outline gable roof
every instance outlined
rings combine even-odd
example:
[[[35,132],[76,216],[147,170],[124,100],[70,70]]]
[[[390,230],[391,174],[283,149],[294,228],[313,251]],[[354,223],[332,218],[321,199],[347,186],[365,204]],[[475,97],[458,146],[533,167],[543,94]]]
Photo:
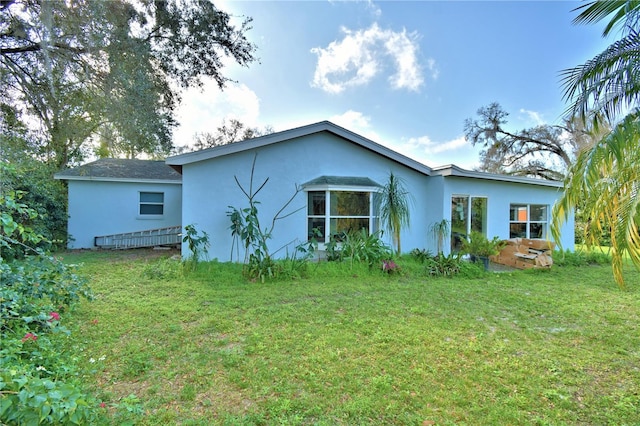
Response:
[[[561,188],[564,186],[563,182],[557,181],[539,179],[526,177],[496,174],[484,172],[467,170],[452,164],[448,165],[442,166],[432,168],[433,175],[438,175],[446,177],[453,176],[489,180],[536,185]]]
[[[419,162],[366,138],[328,121],[323,121],[317,123],[275,133],[256,138],[183,154],[167,158],[165,162],[180,172],[183,165],[184,165],[258,148],[322,132],[328,132],[385,157],[414,170],[426,175],[431,175],[431,168]]]
[[[132,159],[101,159],[70,169],[64,170],[55,174],[54,178],[60,180],[82,180],[105,181],[136,182],[156,182],[181,183],[182,176],[163,161],[144,160]]]

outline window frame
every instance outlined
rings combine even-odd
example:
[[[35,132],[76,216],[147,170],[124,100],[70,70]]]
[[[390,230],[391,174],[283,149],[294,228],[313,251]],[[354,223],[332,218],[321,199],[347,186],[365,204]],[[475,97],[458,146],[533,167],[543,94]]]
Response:
[[[450,231],[451,233],[451,248],[452,252],[459,251],[461,247],[461,238],[467,238],[474,229],[474,200],[479,199],[484,200],[483,211],[484,216],[481,222],[482,231],[478,231],[487,237],[489,202],[489,197],[486,195],[461,194],[455,193],[450,195],[450,198],[453,205],[454,199],[461,198],[466,199],[466,204],[464,218],[466,225],[465,233],[461,235],[454,232],[453,226],[454,220],[453,216],[454,210],[452,206],[449,219],[451,227]]]
[[[140,219],[156,219],[163,218],[165,213],[165,191],[138,191],[138,195],[137,216]],[[162,213],[143,213],[142,210],[143,206],[160,206]],[[153,194],[155,195],[160,194],[162,197],[162,201],[151,201],[143,200],[143,195],[147,194]]]
[[[548,238],[550,206],[547,204],[525,203],[510,203],[509,210],[509,238],[545,239]],[[538,208],[543,207],[545,211],[544,220],[533,220],[531,215],[532,207]],[[513,225],[519,225],[524,223],[525,229],[525,236],[513,236],[512,231]],[[542,226],[541,236],[531,237],[531,225],[535,225],[537,224]],[[514,207],[518,209],[525,207],[526,209],[525,213],[527,217],[523,220],[519,220],[520,213],[523,210],[517,210],[516,220],[513,220],[512,213],[514,211]]]
[[[380,187],[366,186],[348,186],[326,185],[313,185],[304,188],[306,196],[307,204],[307,229],[308,239],[313,238],[312,229],[309,228],[311,219],[324,219],[324,226],[325,232],[322,240],[318,240],[319,248],[323,249],[325,245],[331,241],[331,219],[367,219],[369,222],[368,234],[370,235],[378,231],[379,225],[379,215],[376,210],[376,197],[380,192]],[[331,192],[347,192],[368,193],[369,210],[368,215],[331,215]],[[314,192],[324,192],[324,214],[311,214],[309,201],[310,193]]]

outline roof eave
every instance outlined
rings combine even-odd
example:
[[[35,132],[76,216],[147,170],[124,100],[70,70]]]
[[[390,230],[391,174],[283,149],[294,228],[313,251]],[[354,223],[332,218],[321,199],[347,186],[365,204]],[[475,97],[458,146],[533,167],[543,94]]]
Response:
[[[58,174],[54,174],[54,179],[58,180],[81,181],[95,181],[110,182],[133,183],[153,183],[176,184],[181,185],[183,181],[179,180],[160,179],[128,178],[101,177],[93,176],[71,176]]]
[[[428,176],[431,175],[431,168],[419,162],[401,154],[389,148],[357,134],[328,121],[324,121],[256,138],[198,151],[166,158],[166,164],[172,166],[180,166],[249,150],[259,148],[276,143],[326,131],[350,141],[412,169]]]
[[[499,181],[506,182],[527,184],[551,187],[560,188],[564,186],[563,182],[523,177],[503,175],[476,171],[467,170],[451,164],[449,165],[434,167],[432,170],[434,174],[440,175],[445,177],[450,176]]]

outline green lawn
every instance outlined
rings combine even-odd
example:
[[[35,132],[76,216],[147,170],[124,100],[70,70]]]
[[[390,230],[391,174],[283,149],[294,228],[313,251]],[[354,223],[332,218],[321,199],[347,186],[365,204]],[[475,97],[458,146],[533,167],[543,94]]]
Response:
[[[242,279],[239,265],[202,263],[197,272],[168,278],[149,279],[149,272],[166,272],[167,261],[119,252],[65,254],[65,261],[83,263],[81,270],[89,278],[96,300],[82,303],[75,311],[71,326],[81,364],[87,368],[86,383],[105,404],[115,424],[128,419],[137,424],[308,424],[331,425],[375,424],[442,425],[450,424],[631,425],[640,422],[640,273],[630,269],[627,273],[628,290],[622,291],[613,282],[610,266],[555,267],[550,271],[523,271],[483,274],[475,278],[435,278],[408,276],[388,276],[334,264],[313,265],[311,278],[283,282],[250,283]]]

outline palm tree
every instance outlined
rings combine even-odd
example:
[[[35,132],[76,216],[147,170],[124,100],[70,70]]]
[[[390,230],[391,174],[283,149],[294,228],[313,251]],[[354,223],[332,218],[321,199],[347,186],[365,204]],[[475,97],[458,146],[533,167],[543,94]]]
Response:
[[[385,227],[391,234],[398,256],[401,252],[401,239],[400,234],[402,229],[409,226],[410,215],[409,194],[404,187],[404,181],[390,172],[389,179],[383,188],[380,194],[380,217],[382,222]]]
[[[622,27],[622,38],[612,44],[603,52],[581,66],[564,71],[565,98],[570,102],[570,112],[585,118],[591,113],[597,130],[598,118],[603,117],[614,124],[618,115],[627,114],[613,128],[590,149],[582,152],[570,169],[565,182],[565,193],[555,205],[551,231],[558,241],[560,225],[567,220],[569,211],[579,205],[584,209],[589,221],[584,230],[586,245],[597,245],[604,232],[610,230],[614,277],[619,286],[624,287],[622,268],[624,254],[628,253],[635,266],[640,268],[640,201],[638,196],[640,188],[640,111],[637,107],[640,102],[640,2],[634,1],[599,0],[592,1],[577,9],[581,11],[574,23],[596,23],[612,15],[602,34],[606,37],[615,28]]]

